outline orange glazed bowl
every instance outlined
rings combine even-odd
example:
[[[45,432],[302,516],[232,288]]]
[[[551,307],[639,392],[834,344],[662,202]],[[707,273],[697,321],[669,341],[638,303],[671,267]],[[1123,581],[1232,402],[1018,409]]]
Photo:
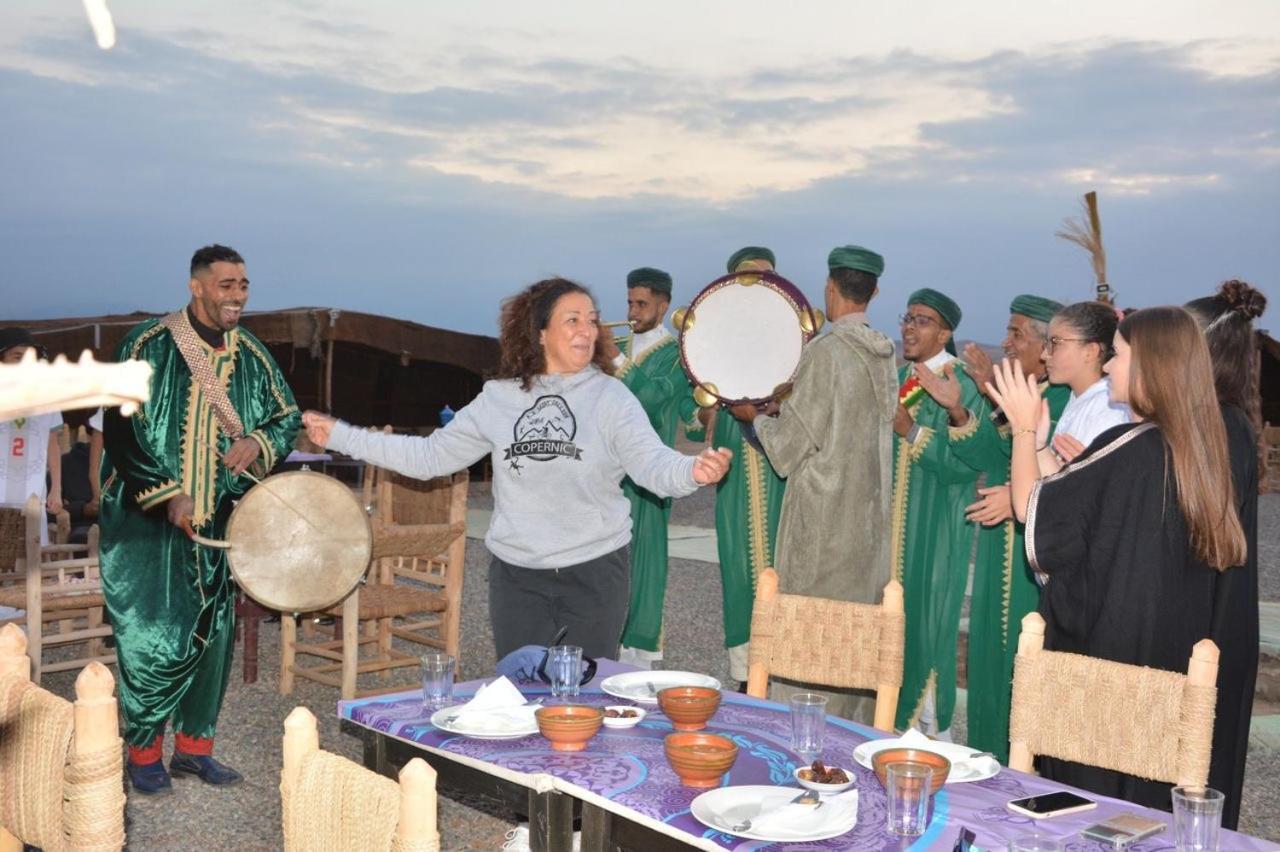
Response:
[[[676,731],[698,731],[703,729],[707,721],[716,711],[721,701],[721,690],[700,686],[679,686],[660,690],[656,695],[662,712],[671,720]]]
[[[599,708],[579,705],[546,706],[537,710],[535,715],[541,734],[550,741],[554,750],[569,751],[580,751],[585,749],[587,743],[600,729],[603,719],[603,710]]]
[[[739,748],[728,738],[714,734],[681,732],[667,735],[664,740],[664,751],[668,761],[685,786],[697,788],[713,788],[719,786],[721,777],[735,764]]]
[[[941,754],[921,749],[911,748],[893,748],[878,752],[872,757],[873,768],[882,785],[887,787],[887,775],[886,766],[891,763],[904,762],[912,762],[924,764],[932,768],[933,772],[930,791],[930,795],[935,794],[944,784],[949,774],[951,762]]]

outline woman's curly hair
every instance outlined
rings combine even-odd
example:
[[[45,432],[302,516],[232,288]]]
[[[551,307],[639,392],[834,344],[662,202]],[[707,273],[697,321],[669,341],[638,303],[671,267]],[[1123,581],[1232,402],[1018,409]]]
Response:
[[[500,317],[500,364],[496,379],[518,379],[522,390],[529,390],[535,377],[546,372],[546,358],[539,334],[548,327],[554,307],[561,297],[571,293],[582,293],[595,300],[588,288],[573,281],[558,277],[539,281],[503,302]],[[602,338],[598,336],[592,362],[608,375],[613,373],[612,360],[603,353]]]

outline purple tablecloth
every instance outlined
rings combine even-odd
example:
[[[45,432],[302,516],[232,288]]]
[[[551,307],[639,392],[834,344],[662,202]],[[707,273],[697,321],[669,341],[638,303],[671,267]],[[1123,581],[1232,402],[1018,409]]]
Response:
[[[712,830],[692,817],[689,804],[701,791],[683,786],[665,759],[662,740],[672,729],[669,720],[654,707],[635,729],[602,729],[583,752],[555,752],[541,735],[503,741],[476,740],[445,733],[430,725],[418,691],[339,703],[339,717],[417,745],[531,788],[560,790],[682,839],[696,847],[713,850],[818,850],[951,849],[961,825],[972,829],[982,849],[1003,849],[1008,841],[1035,829],[1063,839],[1068,850],[1101,850],[1109,847],[1079,839],[1080,829],[1126,810],[1169,822],[1170,814],[1144,809],[1125,802],[1087,794],[1099,803],[1096,810],[1037,822],[1011,813],[1004,805],[1010,800],[1062,788],[1057,784],[1007,769],[985,781],[946,785],[935,797],[928,832],[911,845],[884,831],[886,796],[874,773],[853,763],[850,752],[862,742],[886,736],[880,731],[829,716],[823,760],[829,764],[854,769],[860,794],[857,826],[844,836],[822,842],[765,844]],[[786,707],[726,691],[721,707],[706,728],[734,739],[740,748],[737,761],[722,783],[726,785],[795,785],[793,770],[803,762],[789,749],[790,721]],[[607,675],[630,669],[602,660],[598,676],[582,690],[578,703],[600,706],[621,702],[600,692],[599,683]],[[1274,844],[1231,832],[1223,832],[1222,850],[1280,849]],[[1172,834],[1168,831],[1128,848],[1137,852],[1172,849]],[[482,680],[459,685],[454,693],[460,701],[472,695]],[[546,687],[527,688],[528,695],[546,694]]]

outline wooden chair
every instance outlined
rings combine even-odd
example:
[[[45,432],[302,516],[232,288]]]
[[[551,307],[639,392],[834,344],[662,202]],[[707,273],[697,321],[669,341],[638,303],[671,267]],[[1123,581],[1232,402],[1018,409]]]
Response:
[[[102,640],[113,632],[103,621],[104,603],[98,567],[98,528],[91,527],[86,545],[57,544],[41,546],[40,527],[44,522],[44,510],[37,498],[31,497],[25,508],[25,559],[19,561],[24,582],[0,588],[0,605],[25,610],[24,614],[0,623],[25,624],[29,640],[33,682],[40,684],[43,673],[77,669],[94,662],[109,664],[117,662],[115,653],[106,653]],[[65,645],[85,645],[83,651],[69,659],[46,663],[43,658],[46,649]],[[46,633],[45,625],[57,622],[58,631]]]
[[[1207,782],[1211,750],[1219,650],[1211,640],[1204,639],[1194,645],[1187,675],[1044,649],[1045,621],[1035,612],[1024,617],[1015,664],[1010,725],[1010,768],[1032,773],[1034,756],[1040,754],[1183,786],[1203,786]]]
[[[0,587],[25,581],[25,569],[16,566],[25,556],[25,517],[23,509],[15,507],[0,507]]]
[[[305,707],[296,707],[284,721],[283,764],[280,787],[285,852],[331,849],[358,852],[439,852],[441,846],[437,826],[436,772],[421,757],[410,760],[399,773],[399,784],[350,761],[320,749],[316,718]]]
[[[876,693],[874,727],[891,732],[903,676],[905,629],[903,590],[901,584],[892,580],[884,587],[881,606],[783,594],[778,592],[778,574],[770,567],[758,577],[750,634],[750,660],[747,694],[764,699],[770,676],[841,689],[874,689]]]
[[[1261,478],[1263,483],[1271,490],[1275,490],[1280,483],[1280,427],[1266,423],[1263,429],[1261,440],[1264,450],[1264,467]]]
[[[391,669],[419,666],[419,657],[394,648],[394,638],[440,649],[458,658],[462,580],[465,550],[467,475],[463,473],[423,483],[393,481],[389,472],[372,469],[366,472],[366,503],[373,506],[373,556],[365,582],[341,603],[326,612],[340,619],[339,637],[329,640],[299,639],[297,624],[286,614],[282,619],[280,694],[291,694],[296,676],[338,687],[344,699],[402,690],[404,685],[362,689],[358,684],[358,675],[376,673],[385,681]],[[297,661],[299,656],[319,657],[323,662],[304,666]],[[372,646],[372,653],[361,657],[363,646]],[[402,523],[396,518],[414,518],[414,523]],[[443,520],[417,520],[436,516]]]
[[[26,844],[46,849],[123,849],[124,842],[123,744],[119,735],[113,676],[101,663],[90,663],[75,680],[75,705],[36,686],[29,679],[30,664],[25,635],[15,624],[0,628],[0,792],[0,852],[18,852]]]

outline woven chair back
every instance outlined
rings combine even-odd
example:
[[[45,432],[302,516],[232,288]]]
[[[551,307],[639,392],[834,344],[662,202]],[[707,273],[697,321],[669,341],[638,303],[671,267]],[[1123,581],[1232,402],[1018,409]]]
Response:
[[[763,664],[771,676],[838,688],[875,689],[882,685],[900,686],[902,682],[904,637],[904,621],[901,613],[888,613],[881,606],[781,594],[771,600],[757,600],[753,611],[750,646],[750,662]]]
[[[64,777],[73,729],[73,708],[71,703],[36,686],[23,676],[0,675],[0,825],[27,844],[51,851],[66,849],[63,815]]]
[[[1011,766],[1023,770],[1033,755],[1045,755],[1173,784],[1202,785],[1207,782],[1216,698],[1216,646],[1207,640],[1198,643],[1191,659],[1189,675],[1042,649],[1044,620],[1034,612],[1024,619],[1024,635],[1015,664],[1010,725]]]
[[[319,750],[308,755],[302,760],[298,784],[284,804],[285,850],[349,850],[353,852],[386,852],[391,849],[399,812],[399,784],[341,757]]]

